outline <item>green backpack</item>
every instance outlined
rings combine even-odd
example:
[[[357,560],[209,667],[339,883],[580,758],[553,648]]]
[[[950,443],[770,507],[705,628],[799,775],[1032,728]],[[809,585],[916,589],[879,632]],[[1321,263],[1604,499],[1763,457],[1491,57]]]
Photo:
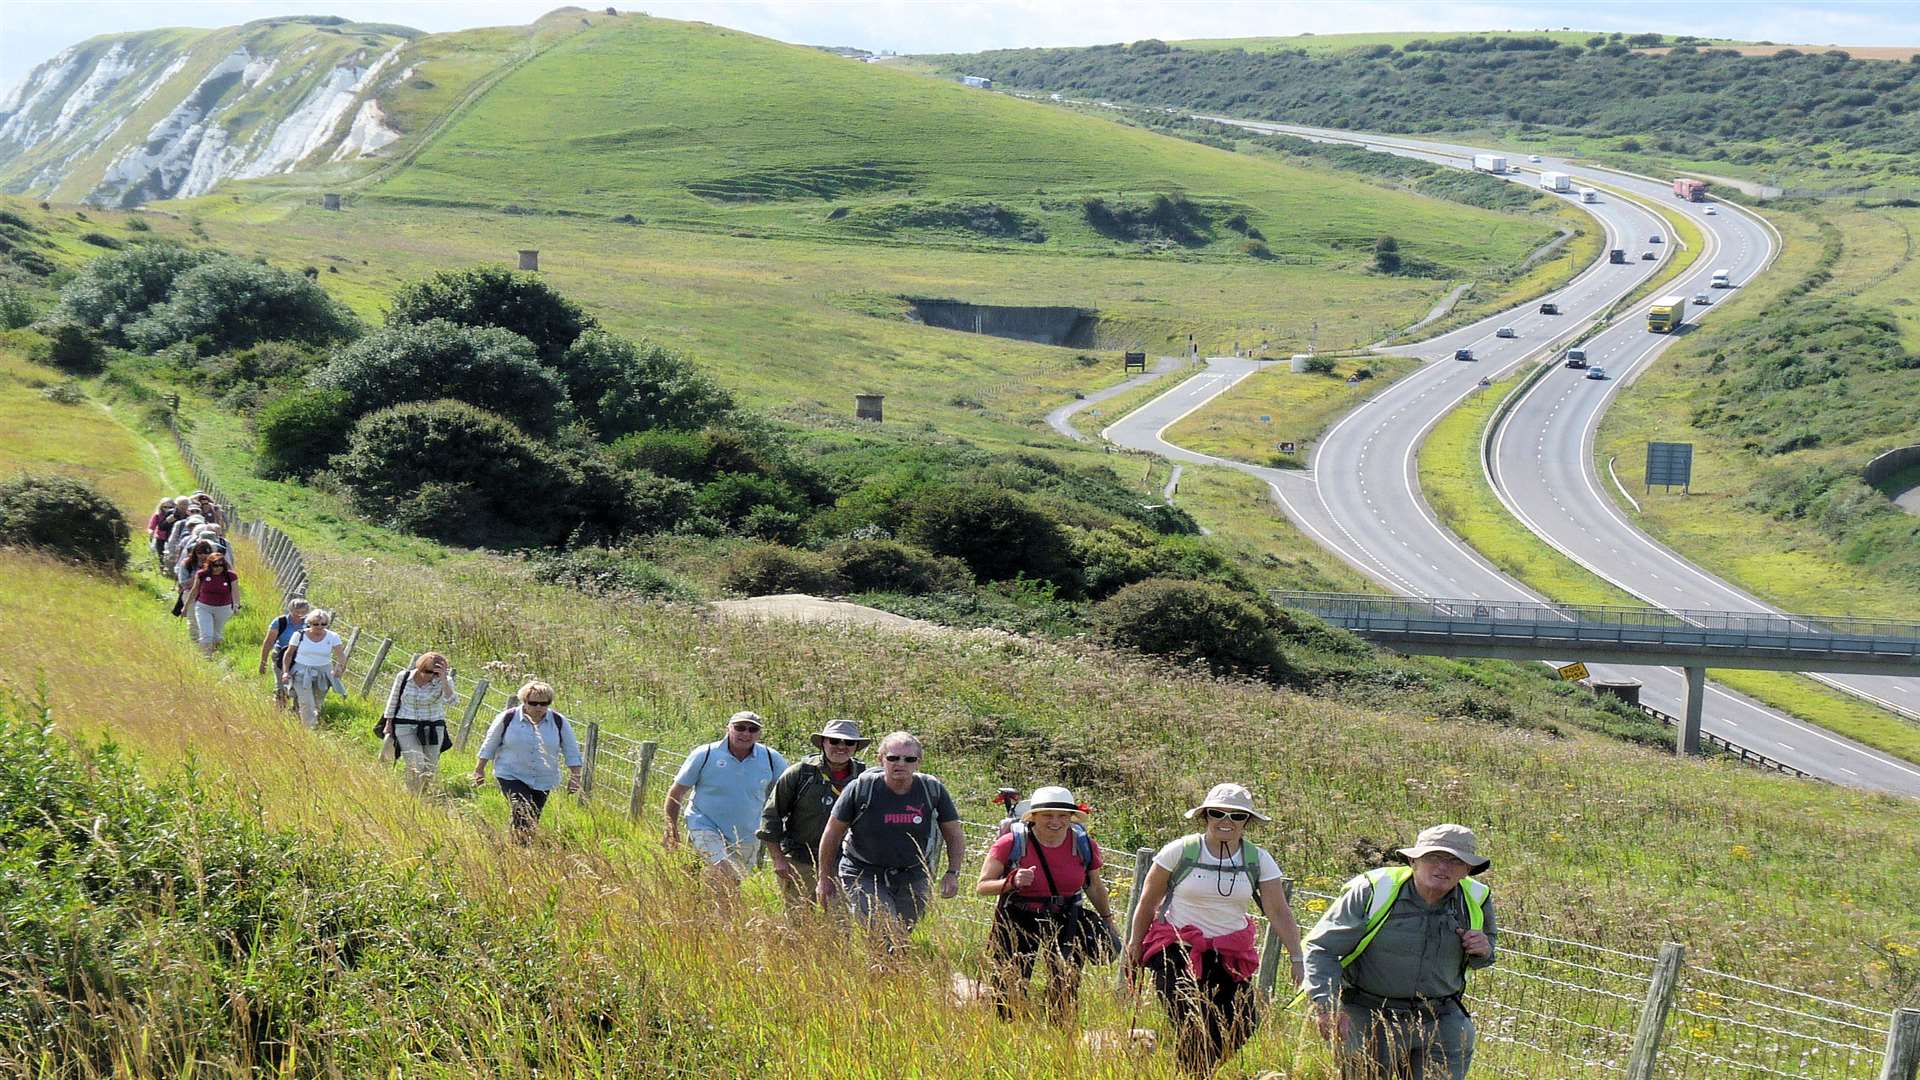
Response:
[[[1183,844],[1179,861],[1171,871],[1167,891],[1158,914],[1163,918],[1171,904],[1173,892],[1180,882],[1199,866],[1202,854],[1203,834],[1196,834],[1186,838]],[[1260,905],[1259,860],[1259,849],[1243,837],[1240,850],[1241,870],[1248,877],[1256,906]]]

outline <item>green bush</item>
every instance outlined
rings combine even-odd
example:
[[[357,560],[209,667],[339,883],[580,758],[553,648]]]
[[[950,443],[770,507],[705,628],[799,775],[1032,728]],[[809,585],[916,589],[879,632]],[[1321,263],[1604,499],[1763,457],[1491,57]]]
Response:
[[[749,473],[728,472],[719,475],[700,488],[693,503],[697,510],[724,521],[737,524],[758,506],[770,506],[777,510],[793,513],[805,508],[804,500],[779,480]]]
[[[342,390],[310,388],[293,392],[265,406],[256,417],[258,444],[258,467],[262,475],[272,478],[305,478],[325,467],[330,458],[346,449],[353,420],[349,399]]]
[[[587,546],[556,553],[544,553],[533,557],[529,563],[538,578],[548,583],[568,586],[599,595],[620,595],[679,600],[696,598],[694,589],[654,563],[633,552],[596,546]]]
[[[849,540],[830,546],[826,553],[832,563],[835,574],[850,592],[888,592],[906,594],[921,594],[957,591],[973,586],[972,576],[965,564],[958,559],[936,555],[908,544],[884,540]]]
[[[288,340],[320,345],[353,339],[361,328],[351,313],[305,276],[247,260],[221,255],[207,260],[174,277],[164,302],[150,306],[141,316],[123,328],[128,344],[151,353],[177,342],[195,342],[202,353],[248,347],[265,340]]]
[[[69,319],[59,318],[52,322],[39,324],[37,328],[45,340],[32,351],[33,358],[75,375],[90,375],[98,373],[104,365],[106,350],[94,332],[84,325]]]
[[[597,325],[593,318],[533,274],[516,272],[500,266],[483,266],[461,271],[444,271],[427,279],[403,285],[394,295],[387,317],[389,327],[445,320],[462,326],[499,328],[527,339],[543,362],[556,365],[581,335]]]
[[[706,465],[709,449],[707,441],[701,432],[664,429],[653,429],[631,433],[620,438],[610,449],[613,458],[623,467],[642,470],[691,482],[704,481],[710,475]]]
[[[1218,672],[1277,677],[1286,674],[1289,668],[1266,616],[1254,605],[1221,586],[1208,583],[1153,578],[1123,588],[1095,608],[1095,623],[1106,638],[1116,645],[1185,662],[1202,662]]]
[[[6,282],[0,282],[0,329],[10,330],[25,327],[31,324],[37,316],[36,305],[26,291]]]
[[[102,569],[122,571],[128,564],[127,542],[132,528],[122,513],[109,499],[81,480],[66,476],[22,474],[0,484],[0,545],[38,549]]]
[[[1250,594],[1255,588],[1242,572],[1231,564],[1217,548],[1196,538],[1159,536],[1138,525],[1123,523],[1097,530],[1072,529],[1068,532],[1071,561],[1079,568],[1080,594],[1089,599],[1101,599],[1128,585],[1154,577],[1170,577],[1210,581]]]
[[[604,440],[611,441],[635,432],[661,428],[696,429],[725,420],[735,407],[730,395],[681,356],[656,344],[631,342],[601,330],[589,330],[569,347],[557,365],[581,418]]]
[[[61,291],[60,311],[65,316],[99,332],[108,342],[125,347],[130,344],[124,331],[154,306],[164,303],[178,277],[216,257],[216,252],[188,248],[170,242],[137,245],[99,258],[87,264]]]
[[[437,319],[417,324],[401,323],[371,334],[339,351],[315,376],[315,385],[345,392],[352,412],[356,416],[408,402],[453,399],[511,418],[518,426],[538,435],[550,435],[573,415],[559,375],[540,364],[526,338],[494,327],[473,327]]]
[[[957,488],[931,487],[917,493],[907,516],[907,536],[932,552],[961,559],[982,582],[1022,577],[1057,581],[1069,575],[1066,537],[1052,518],[1020,496],[986,486]]]
[[[749,596],[795,593],[830,595],[841,591],[829,560],[820,554],[792,549],[777,544],[759,543],[740,548],[729,557],[724,567],[721,584],[728,592]]]

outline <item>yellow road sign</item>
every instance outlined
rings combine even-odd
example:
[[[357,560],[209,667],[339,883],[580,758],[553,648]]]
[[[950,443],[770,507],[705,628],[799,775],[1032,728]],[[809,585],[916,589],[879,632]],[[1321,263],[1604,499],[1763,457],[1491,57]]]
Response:
[[[1579,661],[1557,668],[1558,675],[1565,681],[1577,681],[1586,678],[1590,675],[1585,664]]]

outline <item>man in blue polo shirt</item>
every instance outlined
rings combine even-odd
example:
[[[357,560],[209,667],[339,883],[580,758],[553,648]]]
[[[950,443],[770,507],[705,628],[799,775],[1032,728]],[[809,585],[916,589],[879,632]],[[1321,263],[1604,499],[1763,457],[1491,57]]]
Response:
[[[754,868],[761,844],[756,835],[768,791],[789,765],[780,753],[760,744],[763,718],[748,710],[732,715],[725,738],[696,748],[687,755],[666,797],[666,846],[671,851],[679,846],[683,808],[688,841],[710,867],[719,882],[730,887]]]

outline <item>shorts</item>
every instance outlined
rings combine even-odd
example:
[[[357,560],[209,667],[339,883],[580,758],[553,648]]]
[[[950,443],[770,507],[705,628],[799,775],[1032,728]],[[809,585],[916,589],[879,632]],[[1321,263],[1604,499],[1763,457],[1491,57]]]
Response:
[[[688,828],[687,835],[689,843],[709,866],[717,867],[724,864],[737,878],[744,878],[757,865],[762,841],[751,837],[738,841],[730,841],[721,833],[715,830]]]

